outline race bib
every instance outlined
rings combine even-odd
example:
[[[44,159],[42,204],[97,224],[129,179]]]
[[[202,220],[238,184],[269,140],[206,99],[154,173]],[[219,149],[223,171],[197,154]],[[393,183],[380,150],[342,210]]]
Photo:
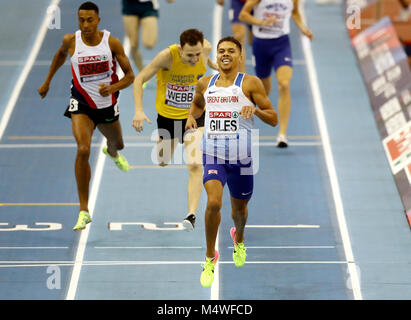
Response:
[[[165,104],[178,108],[189,109],[193,100],[195,91],[195,85],[179,85],[167,83],[166,87],[166,91]]]
[[[78,58],[78,65],[79,69],[80,81],[84,83],[84,82],[97,81],[110,77],[108,55],[97,55],[95,56],[83,56]]]
[[[209,111],[208,114],[209,122],[208,120],[207,134],[209,139],[238,139],[239,121],[239,113],[236,111]]]

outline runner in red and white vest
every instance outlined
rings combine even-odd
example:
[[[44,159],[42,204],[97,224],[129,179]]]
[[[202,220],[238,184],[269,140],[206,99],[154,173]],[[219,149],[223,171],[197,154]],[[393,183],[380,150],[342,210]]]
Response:
[[[72,97],[78,98],[77,100],[87,104],[90,108],[101,109],[114,105],[117,101],[118,91],[108,96],[102,96],[99,91],[100,84],[111,85],[118,82],[118,77],[116,73],[116,60],[113,58],[109,43],[110,31],[103,30],[103,36],[101,42],[96,46],[89,46],[83,42],[80,29],[75,34],[75,48],[74,53],[71,57],[71,67],[73,78]]]
[[[55,54],[45,81],[38,89],[39,94],[43,98],[47,95],[52,78],[57,71],[64,63],[69,53],[71,60],[71,67],[73,76],[70,101],[64,115],[71,118],[73,134],[77,143],[77,153],[75,163],[75,174],[80,204],[80,211],[77,223],[73,230],[83,230],[91,220],[88,205],[89,184],[91,175],[89,160],[92,136],[96,126],[107,139],[107,144],[102,151],[113,160],[122,171],[128,171],[129,167],[127,160],[117,151],[124,148],[117,100],[119,91],[129,86],[134,81],[134,75],[128,59],[120,41],[105,30],[99,30],[98,25],[100,21],[98,6],[89,1],[82,4],[78,10],[78,21],[80,30],[73,34],[67,34],[63,37],[62,44]],[[125,75],[120,81],[116,74],[116,67],[117,61]]]

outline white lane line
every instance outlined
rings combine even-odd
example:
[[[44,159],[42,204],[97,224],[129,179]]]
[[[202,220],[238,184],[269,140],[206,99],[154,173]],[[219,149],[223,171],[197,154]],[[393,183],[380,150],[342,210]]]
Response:
[[[335,246],[246,246],[247,250],[250,249],[335,249]],[[227,248],[232,249],[233,249],[233,246]]]
[[[155,266],[168,265],[197,265],[202,263],[204,261],[83,261],[82,264],[84,266],[112,266],[149,265]],[[76,263],[72,261],[0,261],[0,268],[34,267],[46,267],[51,265],[56,266],[72,266]],[[329,265],[338,264],[351,264],[347,261],[278,261],[272,261],[268,260],[266,261],[247,261],[246,264],[262,264],[260,265],[269,264],[331,264]],[[234,261],[219,261],[218,264],[234,264]]]
[[[14,149],[35,148],[75,148],[77,147],[76,143],[20,143],[14,144],[0,144],[0,149]],[[156,146],[156,142],[125,142],[126,147],[152,147]],[[308,146],[320,146],[323,144],[320,142],[289,142],[289,146],[297,146],[301,147]],[[268,147],[275,146],[278,144],[275,142],[253,142],[253,146],[260,147]],[[92,143],[90,147],[98,147],[101,145],[97,143]]]
[[[294,65],[304,65],[307,63],[303,60],[296,59],[294,60],[293,58],[292,63]],[[251,66],[255,67],[254,66],[254,65],[253,61],[249,59],[250,60],[246,60],[246,65]]]
[[[222,37],[222,29],[223,9],[224,7],[215,3],[213,11],[213,18],[212,22],[213,26],[212,46],[213,50],[212,51],[212,61],[215,62],[217,61],[217,44]],[[219,281],[219,263],[216,264],[214,271],[214,280],[211,286],[210,300],[219,300],[220,296]],[[219,251],[219,232],[217,232],[216,246],[215,250]],[[217,73],[216,70],[212,70],[213,75]]]
[[[96,246],[93,248],[98,249],[201,249],[204,247],[198,246],[194,246],[190,247],[184,246],[140,246],[120,246],[116,247],[112,246],[113,247],[107,246]]]
[[[51,10],[47,10],[47,12],[45,16],[35,39],[34,44],[26,61],[23,69],[15,85],[8,102],[0,122],[0,140],[2,139],[3,135],[22,89],[28,76],[37,57],[40,50],[48,29],[49,24],[53,18],[53,13]],[[55,7],[59,4],[60,0],[52,0],[49,7]]]
[[[298,224],[296,225],[246,225],[246,228],[320,228],[320,226],[318,225],[306,225]]]
[[[93,223],[92,221],[84,230],[80,231],[81,233],[76,254],[68,291],[66,296],[66,300],[74,300],[77,288],[81,270],[83,262],[84,255],[91,226]],[[97,162],[96,168],[94,172],[94,177],[92,182],[88,205],[89,209],[89,213],[92,219],[95,205],[97,198],[99,188],[102,177],[103,170],[106,157],[102,152],[99,152]],[[104,137],[100,145],[100,151],[106,144],[106,140]]]
[[[74,136],[8,136],[7,139],[10,140],[70,140],[75,141]],[[288,140],[320,140],[320,136],[287,136]],[[123,136],[123,140],[151,140],[153,136]],[[271,140],[275,141],[278,136],[253,136],[252,139],[255,140]],[[93,140],[97,139],[97,136],[92,137]]]
[[[21,66],[25,64],[25,61],[23,60],[0,60],[0,67],[17,66]],[[49,67],[52,61],[53,60],[38,60],[33,63],[33,66],[44,66]],[[65,60],[64,65],[70,65],[70,62]]]
[[[8,247],[0,247],[0,250],[14,250],[14,249],[18,250],[23,249],[23,250],[27,249],[29,250],[33,250],[54,249],[69,249],[69,247],[23,247],[25,246],[19,247],[15,247],[12,246]]]
[[[358,300],[362,300],[362,296],[359,279],[352,249],[351,242],[345,218],[344,209],[339,186],[338,178],[334,162],[332,150],[329,137],[322,99],[317,77],[315,65],[312,53],[310,40],[301,34],[301,39],[305,58],[307,65],[309,80],[313,97],[315,110],[321,137],[323,144],[323,148],[335,205],[337,218],[345,254],[348,264],[348,271],[350,276],[352,291],[353,289],[354,299]],[[304,5],[305,1],[303,0],[301,4],[301,10],[303,18],[306,21],[304,9]]]

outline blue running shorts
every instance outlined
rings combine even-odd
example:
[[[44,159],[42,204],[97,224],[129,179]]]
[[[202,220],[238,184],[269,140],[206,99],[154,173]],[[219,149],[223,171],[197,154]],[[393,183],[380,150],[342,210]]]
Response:
[[[209,155],[203,154],[203,163],[204,169],[203,180],[203,184],[210,180],[219,180],[223,186],[227,183],[230,193],[233,198],[244,200],[251,198],[253,191],[252,159],[250,158],[233,163],[233,161],[223,160]]]
[[[252,46],[254,59],[255,63],[255,72],[257,77],[262,78],[266,78],[271,75],[272,67],[276,72],[279,67],[286,65],[292,67],[292,58],[290,42],[288,34],[278,38],[268,39],[263,39],[254,37]]]

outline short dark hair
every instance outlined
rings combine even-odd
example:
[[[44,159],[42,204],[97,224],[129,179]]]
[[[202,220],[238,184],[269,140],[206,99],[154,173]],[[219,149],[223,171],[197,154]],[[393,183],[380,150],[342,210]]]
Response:
[[[99,10],[98,6],[94,3],[90,1],[87,1],[80,5],[78,11],[83,10],[93,10],[98,14],[99,14]]]
[[[202,45],[204,41],[204,37],[203,33],[196,29],[188,29],[181,33],[180,38],[180,46],[182,47],[186,44],[188,43],[189,45],[194,46],[195,46],[199,41]]]
[[[242,46],[240,42],[235,38],[231,36],[226,36],[228,37],[225,37],[219,40],[219,41],[217,45],[217,49],[221,43],[224,42],[230,42],[234,43],[239,49],[241,53],[242,49]]]

